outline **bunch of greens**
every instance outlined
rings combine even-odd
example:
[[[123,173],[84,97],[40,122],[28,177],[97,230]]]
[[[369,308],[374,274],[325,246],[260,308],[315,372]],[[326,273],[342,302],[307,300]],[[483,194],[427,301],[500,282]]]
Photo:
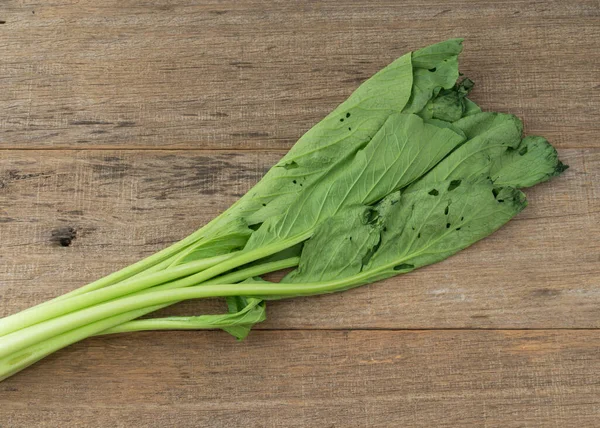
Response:
[[[337,292],[407,272],[444,259],[495,231],[527,206],[525,196],[520,190],[560,174],[566,167],[558,160],[556,151],[543,137],[523,137],[521,120],[509,114],[483,112],[466,97],[473,84],[468,78],[459,82],[458,61],[462,40],[453,39],[404,55],[363,83],[349,98],[303,136],[286,155],[248,193],[218,217],[182,241],[120,271],[50,301],[0,320],[0,379],[4,379],[57,350],[92,335],[144,330],[221,328],[242,340],[253,325],[265,319],[265,300]],[[229,312],[221,315],[137,319],[149,313],[180,301],[208,297],[225,297]],[[278,283],[264,281],[260,275],[286,268],[296,268]]]

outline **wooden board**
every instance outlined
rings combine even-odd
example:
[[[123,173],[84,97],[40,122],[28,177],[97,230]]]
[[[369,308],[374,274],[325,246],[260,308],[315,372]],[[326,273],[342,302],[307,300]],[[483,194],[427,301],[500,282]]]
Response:
[[[280,153],[197,152],[71,150],[65,151],[13,151],[0,168],[1,189],[6,205],[0,213],[0,240],[3,244],[0,268],[0,315],[6,315],[80,286],[150,254],[187,235],[223,211],[256,182],[267,168],[280,157]],[[527,209],[503,229],[467,250],[441,263],[392,279],[341,294],[269,303],[269,321],[258,328],[518,328],[600,328],[598,274],[600,263],[600,240],[589,239],[600,233],[600,199],[597,192],[600,179],[600,149],[563,149],[560,157],[572,167],[561,178],[527,190],[530,203]],[[202,313],[206,306],[197,302],[188,302],[165,313],[187,314]],[[69,247],[61,246],[58,238],[71,232],[75,235]],[[222,303],[212,303],[210,309],[223,308]]]
[[[257,332],[241,343],[218,333],[186,332],[132,335],[115,338],[95,338],[62,351],[36,366],[0,384],[0,406],[3,426],[76,427],[100,426],[123,427],[242,427],[469,427],[473,426],[506,427],[595,427],[600,419],[600,384],[596,375],[600,370],[600,335],[598,331],[487,331],[411,331],[339,331]]]
[[[442,263],[391,280],[334,295],[269,303],[267,320],[241,344],[223,332],[146,333],[89,339],[64,350],[0,384],[0,427],[201,427],[395,427],[400,426],[597,427],[600,423],[600,147],[600,54],[600,8],[597,1],[372,1],[269,2],[261,1],[106,0],[2,1],[0,7],[0,317],[45,300],[141,258],[191,233],[242,195],[306,131],[376,71],[409,50],[450,37],[466,37],[460,69],[478,83],[471,97],[486,109],[517,114],[524,119],[527,132],[547,136],[571,167],[562,178],[527,190],[530,206],[499,232]],[[188,314],[222,309],[222,301],[184,302],[162,313]]]
[[[423,5],[422,0],[394,1],[327,1],[323,2],[205,1],[68,0],[55,2],[3,0],[0,53],[3,94],[0,98],[0,147],[196,148],[289,148],[299,136],[346,98],[361,82],[405,52],[450,37],[465,37],[465,51],[461,58],[461,70],[478,83],[473,97],[489,110],[510,112],[525,118],[529,131],[542,134],[561,147],[598,147],[598,75],[600,71],[598,11],[597,0],[536,2],[530,1],[438,1]]]

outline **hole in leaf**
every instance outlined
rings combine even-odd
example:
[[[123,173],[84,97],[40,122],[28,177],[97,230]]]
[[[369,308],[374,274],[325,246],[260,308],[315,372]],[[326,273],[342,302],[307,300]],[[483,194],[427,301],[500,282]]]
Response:
[[[434,196],[438,196],[439,194],[438,190],[436,189],[432,189],[432,190],[428,192],[428,194]]]
[[[283,165],[283,168],[286,170],[295,169],[299,167],[299,165],[294,160]]]
[[[492,191],[492,193],[495,199],[497,197],[499,193],[499,189],[493,188]]]
[[[498,199],[497,202],[502,203],[505,201],[502,199]]]
[[[351,235],[349,238],[350,242],[352,239]]]
[[[364,256],[361,262],[363,266],[367,265],[370,260],[377,251],[381,243],[381,241],[380,241],[370,249],[368,251]]]
[[[292,180],[293,184],[297,184],[297,180],[293,180],[293,182]]]
[[[346,114],[346,118],[349,118],[351,114],[348,112]]]
[[[374,224],[379,217],[379,213],[375,210],[373,209],[369,209],[365,214],[365,220],[367,224]]]
[[[348,130],[351,131],[351,127],[349,127]]]
[[[448,215],[449,211],[449,206],[446,206],[444,213],[446,215]]]
[[[344,118],[340,118],[340,122],[343,122],[344,120]]]
[[[417,238],[420,238],[421,237],[421,233],[419,232],[417,236]]]
[[[451,224],[449,223],[447,223],[446,226],[446,228],[450,228]]]
[[[462,180],[458,179],[459,180],[452,180],[449,185],[448,187],[448,191],[452,191],[461,185]]]
[[[266,207],[266,203],[262,203],[262,206],[265,207]]]
[[[454,230],[459,231],[461,230],[461,227],[459,227]]]
[[[414,268],[414,266],[413,264],[403,263],[393,267],[393,270],[396,271],[412,269]]]
[[[430,68],[429,71],[431,72],[435,72],[436,71],[436,67],[432,67],[434,68]]]
[[[463,221],[464,219],[465,218],[461,216],[460,220]]]
[[[518,153],[522,156],[526,154],[528,150],[528,148],[529,147],[525,146],[524,147],[520,149]]]

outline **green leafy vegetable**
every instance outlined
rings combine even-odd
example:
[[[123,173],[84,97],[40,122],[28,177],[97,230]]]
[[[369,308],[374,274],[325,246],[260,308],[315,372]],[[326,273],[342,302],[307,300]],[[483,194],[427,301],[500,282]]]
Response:
[[[337,292],[407,272],[445,259],[497,230],[526,206],[525,196],[520,190],[556,176],[566,169],[552,146],[543,137],[522,137],[522,122],[512,115],[484,112],[467,96],[474,83],[467,79],[458,82],[458,58],[463,40],[453,39],[406,54],[367,80],[343,103],[300,138],[294,147],[243,197],[221,215],[179,243],[122,270],[48,302],[0,320],[0,379],[6,378],[60,348],[93,335],[149,330],[221,328],[239,339],[245,338],[253,325],[265,319],[265,300]],[[223,297],[228,305],[226,314],[138,319],[147,314],[185,299]],[[260,275],[294,267],[278,284],[261,279]]]

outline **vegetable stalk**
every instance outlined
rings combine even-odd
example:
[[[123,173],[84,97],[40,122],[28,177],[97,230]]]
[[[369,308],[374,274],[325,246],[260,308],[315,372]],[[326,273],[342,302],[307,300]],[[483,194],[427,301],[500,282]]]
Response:
[[[512,115],[484,112],[467,97],[474,83],[467,79],[458,82],[458,55],[462,49],[462,39],[452,39],[404,55],[363,83],[347,100],[305,134],[288,153],[249,192],[218,217],[182,241],[120,271],[28,310],[0,319],[0,380],[10,376],[53,352],[89,336],[150,330],[220,328],[243,340],[254,324],[265,320],[265,300],[337,292],[397,275],[443,260],[494,232],[525,208],[527,202],[522,189],[554,177],[567,169],[558,159],[556,151],[543,137],[522,137],[522,122]],[[225,314],[139,319],[149,313],[184,300],[204,298],[224,298],[228,306]],[[261,275],[294,267],[279,283],[262,280]]]

